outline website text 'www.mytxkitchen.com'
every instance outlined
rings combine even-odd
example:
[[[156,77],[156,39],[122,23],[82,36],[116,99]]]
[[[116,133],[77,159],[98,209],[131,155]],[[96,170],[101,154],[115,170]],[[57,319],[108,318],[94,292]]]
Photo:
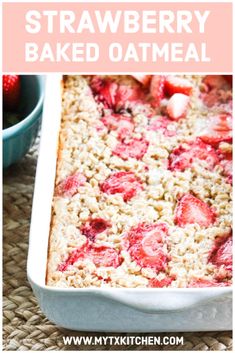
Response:
[[[130,346],[134,345],[139,346],[143,345],[144,346],[156,346],[173,345],[171,346],[180,345],[184,344],[184,336],[63,336],[63,341],[64,345],[68,346],[72,345],[79,346]]]

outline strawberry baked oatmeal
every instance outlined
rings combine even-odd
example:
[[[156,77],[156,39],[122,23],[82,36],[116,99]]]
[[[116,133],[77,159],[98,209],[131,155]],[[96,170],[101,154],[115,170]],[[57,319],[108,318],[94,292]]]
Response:
[[[134,75],[130,76],[65,76],[63,82],[62,105],[62,116],[56,178],[52,209],[52,217],[46,283],[51,286],[64,287],[180,287],[214,287],[231,285],[232,271],[232,201],[232,76],[192,76]]]

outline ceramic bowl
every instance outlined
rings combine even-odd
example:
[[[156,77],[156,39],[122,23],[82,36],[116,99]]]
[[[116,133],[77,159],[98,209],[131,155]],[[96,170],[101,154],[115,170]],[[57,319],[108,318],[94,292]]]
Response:
[[[27,153],[34,142],[38,132],[41,122],[42,111],[44,91],[45,76],[41,75],[21,75],[21,102],[24,107],[22,112],[21,112],[24,117],[21,121],[14,125],[3,130],[3,167],[5,168],[18,161]]]

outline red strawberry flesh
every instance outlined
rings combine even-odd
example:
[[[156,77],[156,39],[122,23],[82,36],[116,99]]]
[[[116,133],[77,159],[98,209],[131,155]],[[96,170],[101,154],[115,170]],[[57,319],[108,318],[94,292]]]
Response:
[[[68,268],[68,267],[73,265],[79,260],[89,259],[94,262],[94,263],[97,267],[101,267],[102,266],[107,267],[111,266],[115,268],[119,266],[121,264],[121,260],[118,252],[114,249],[106,246],[100,245],[98,245],[94,246],[90,244],[87,244],[71,252],[65,261],[61,263],[58,267],[58,271],[65,272]]]
[[[198,135],[202,141],[209,144],[213,146],[217,146],[220,142],[231,142],[232,140],[232,118],[230,114],[224,113],[208,118],[205,122],[205,123],[201,131],[199,131]]]
[[[196,141],[185,143],[174,149],[171,153],[169,159],[169,170],[183,171],[182,172],[189,168],[191,168],[194,163],[197,159],[205,161],[208,169],[211,170],[219,163],[219,158],[214,148],[207,144],[206,144],[198,139],[194,140]]]
[[[171,123],[173,122],[166,117],[162,116],[157,116],[155,117],[150,119],[149,125],[148,129],[154,131],[163,133],[164,136],[168,137],[175,136],[176,134],[176,128],[170,130],[168,127],[169,124],[173,124]]]
[[[132,105],[130,104],[137,103],[142,102],[142,101],[144,97],[142,90],[137,86],[132,87],[125,85],[119,85],[116,93],[115,102],[115,107],[118,111],[119,110],[123,108],[127,108]]]
[[[111,109],[115,111],[119,111],[122,109],[129,108],[130,104],[136,102],[140,102],[144,97],[143,93],[138,84],[133,87],[126,85],[122,84],[118,84],[110,79],[108,78],[102,78],[98,76],[94,76],[91,81],[91,88],[96,98],[99,102],[103,103],[104,107]]]
[[[212,250],[208,261],[217,266],[224,266],[227,270],[231,271],[232,269],[232,234],[228,236],[220,237],[215,240],[214,248]]]
[[[208,227],[214,223],[216,218],[214,211],[210,207],[210,206],[201,200],[190,194],[185,194],[180,200],[176,206],[175,215],[175,223],[180,227],[184,226],[188,224],[197,224],[203,227]]]
[[[20,89],[21,91],[20,76],[18,75],[3,75],[2,81],[3,87],[3,106],[4,110],[14,111],[18,108],[20,101]]]
[[[165,83],[165,92],[170,96],[171,96],[176,93],[181,93],[187,95],[191,95],[193,86],[190,81],[184,78],[179,77],[175,76],[167,76]]]
[[[230,283],[228,282],[220,282],[213,279],[194,279],[189,283],[188,288],[198,288],[215,287],[225,287],[230,285]]]
[[[151,75],[137,74],[132,75],[133,79],[134,78],[144,86],[145,86],[145,87],[149,85],[151,79]]]
[[[86,177],[81,173],[76,173],[76,174],[69,176],[58,184],[56,188],[56,195],[59,196],[71,197],[72,196],[76,193],[77,193],[79,187],[84,185],[86,181]]]
[[[96,235],[97,235],[105,231],[112,226],[111,225],[107,220],[100,218],[95,218],[93,219],[87,220],[85,224],[80,228],[82,234],[86,236],[87,236],[87,238],[93,241],[95,240]]]
[[[133,138],[127,142],[125,141],[120,142],[116,147],[112,153],[114,154],[112,155],[116,155],[124,160],[128,160],[130,158],[135,158],[138,160],[142,159],[146,152],[147,152],[148,146],[149,144],[147,140],[143,139],[141,139]]]
[[[231,75],[223,75],[223,77],[227,82],[230,86],[232,89],[233,81],[233,76]]]
[[[66,271],[68,267],[73,265],[74,263],[80,259],[84,259],[86,250],[87,250],[87,244],[84,245],[72,251],[64,262],[61,263],[58,267],[58,271],[62,271],[60,272]]]
[[[151,80],[150,87],[150,92],[152,99],[151,103],[153,107],[157,107],[160,105],[161,101],[164,97],[165,78],[165,76],[161,75],[154,75]]]
[[[206,75],[202,81],[202,82],[207,85],[210,90],[213,89],[221,89],[225,90],[230,88],[230,84],[228,82],[227,78],[221,75]]]
[[[121,264],[121,260],[119,254],[115,249],[105,246],[97,246],[95,247],[91,247],[88,254],[91,258],[97,267],[102,267],[100,266],[108,267],[112,267],[116,268]]]
[[[112,115],[107,115],[101,118],[102,123],[111,131],[117,131],[118,135],[118,138],[123,139],[127,137],[131,136],[132,133],[134,129],[134,125],[131,118],[120,114],[110,114]]]
[[[176,120],[178,120],[182,118],[185,118],[186,116],[189,103],[189,98],[187,95],[180,93],[175,93],[169,100],[167,106],[167,113],[170,119],[178,121]]]
[[[160,280],[155,278],[149,280],[149,287],[156,288],[158,288],[169,287],[172,282],[173,280],[174,282],[174,278],[170,277],[166,277]]]
[[[207,75],[202,81],[206,88],[206,91],[201,94],[202,99],[204,104],[209,107],[211,107],[217,105],[226,104],[232,101],[232,95],[231,91],[232,87],[232,76],[230,75]]]
[[[143,188],[141,180],[137,177],[135,175],[133,172],[128,172],[123,171],[119,172],[116,172],[111,175],[100,185],[101,191],[109,195],[116,194],[120,194],[123,196],[123,200],[126,202],[136,195],[139,191],[143,190]]]
[[[165,271],[169,257],[165,248],[164,249],[164,245],[167,241],[168,231],[166,224],[162,223],[151,224],[141,223],[138,226],[132,227],[128,233],[129,246],[128,250],[130,254],[132,259],[136,261],[136,263],[142,267],[152,268],[156,271]]]

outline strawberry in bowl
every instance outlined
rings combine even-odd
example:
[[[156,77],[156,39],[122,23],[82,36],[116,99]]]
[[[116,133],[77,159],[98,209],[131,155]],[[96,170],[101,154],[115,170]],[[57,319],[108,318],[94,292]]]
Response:
[[[4,109],[8,110],[13,111],[17,108],[20,102],[20,95],[21,87],[20,76],[18,75],[3,75],[3,103]]]
[[[3,101],[3,166],[5,168],[18,161],[26,154],[33,143],[37,135],[39,129],[41,118],[44,89],[44,76],[36,75],[3,75],[2,79]]]

